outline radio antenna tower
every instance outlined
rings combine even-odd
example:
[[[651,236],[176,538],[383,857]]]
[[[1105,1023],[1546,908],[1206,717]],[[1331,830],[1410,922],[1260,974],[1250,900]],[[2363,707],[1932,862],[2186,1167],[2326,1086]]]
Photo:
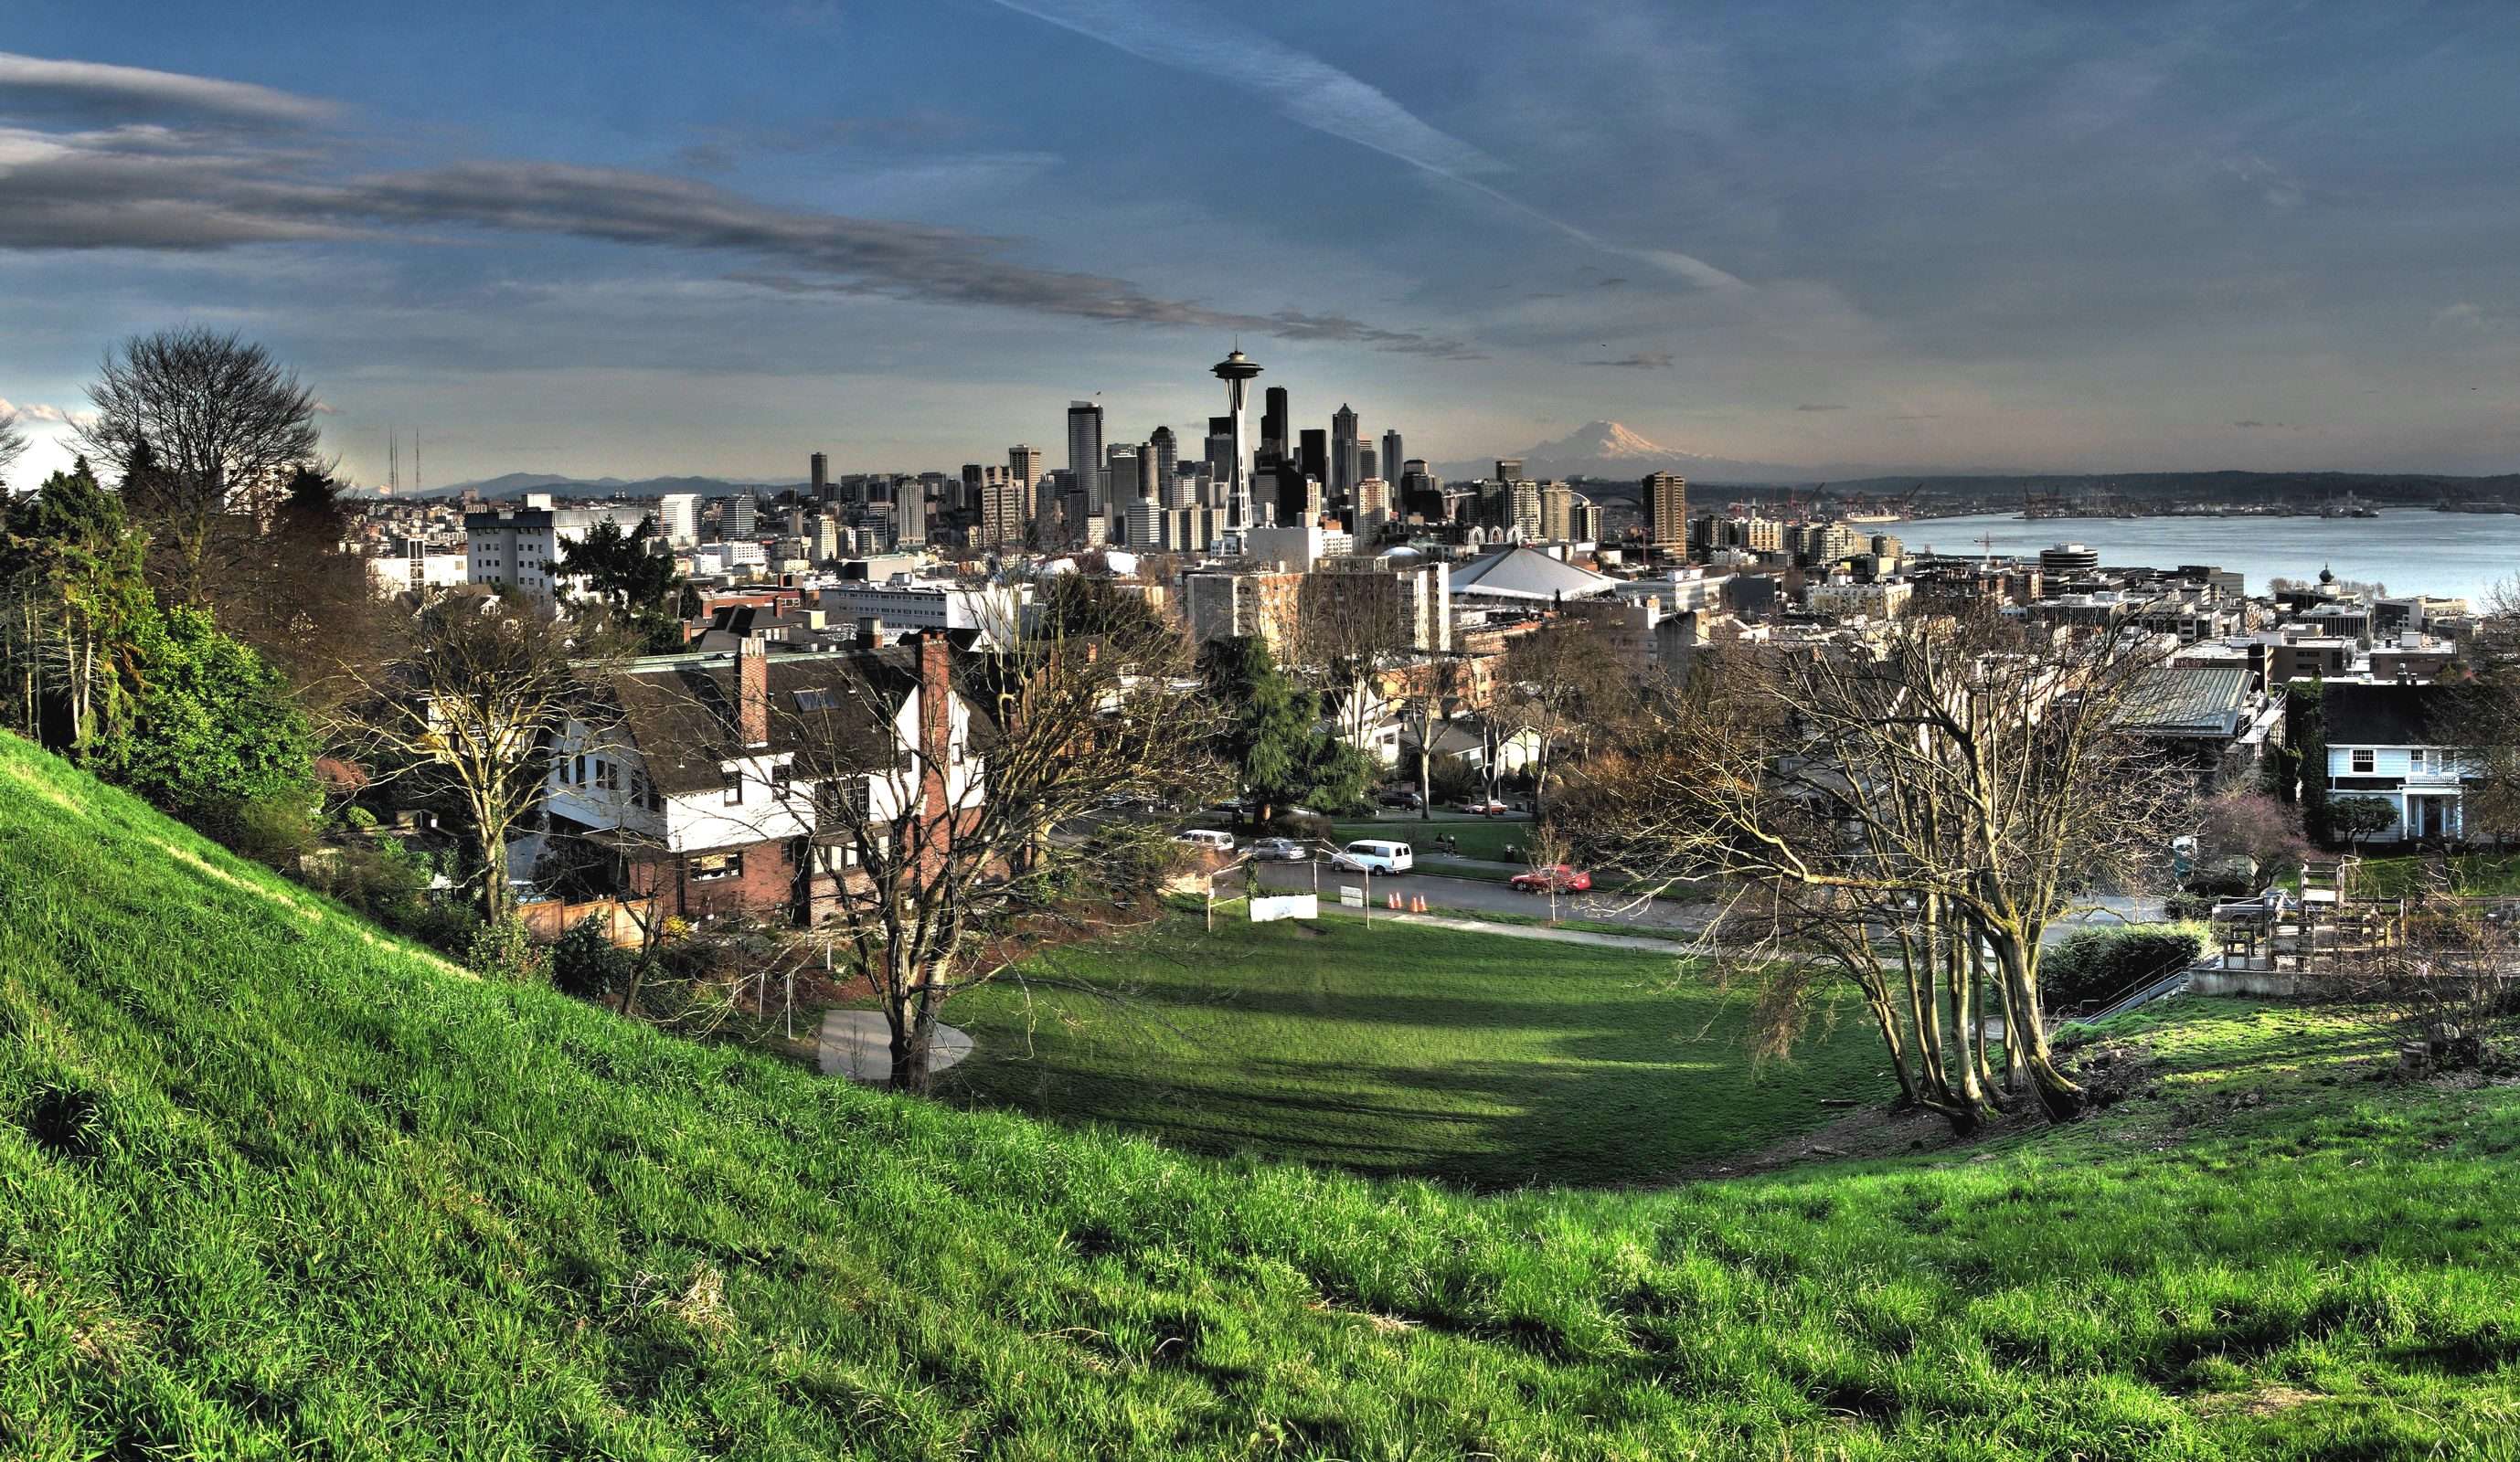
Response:
[[[413,494],[418,495],[422,490],[421,445],[417,430],[415,430],[414,440]]]
[[[398,437],[394,428],[389,424],[388,433],[388,484],[386,490],[389,496],[399,493],[400,484],[398,447]]]

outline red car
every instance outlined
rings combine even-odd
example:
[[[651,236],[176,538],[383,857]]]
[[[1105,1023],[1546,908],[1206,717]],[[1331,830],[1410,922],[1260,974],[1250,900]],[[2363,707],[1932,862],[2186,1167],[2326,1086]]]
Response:
[[[1591,890],[1594,882],[1588,871],[1563,864],[1558,864],[1520,873],[1509,879],[1509,886],[1515,890],[1533,893],[1579,893]]]
[[[1458,812],[1488,817],[1504,816],[1511,812],[1511,808],[1504,802],[1481,798],[1473,798],[1458,804]]]

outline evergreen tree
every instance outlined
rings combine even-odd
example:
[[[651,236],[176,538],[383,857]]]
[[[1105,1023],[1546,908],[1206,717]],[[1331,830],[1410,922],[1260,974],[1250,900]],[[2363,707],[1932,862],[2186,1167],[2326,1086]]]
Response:
[[[1238,771],[1243,796],[1257,804],[1258,817],[1264,820],[1278,808],[1299,804],[1336,812],[1362,804],[1373,771],[1370,758],[1338,739],[1323,722],[1318,696],[1286,676],[1262,639],[1245,637],[1210,642],[1202,651],[1200,665],[1209,692],[1228,713],[1219,758]]]
[[[558,568],[559,575],[579,581],[585,592],[599,600],[616,624],[626,630],[646,653],[668,653],[682,648],[686,589],[670,556],[655,552],[656,522],[652,516],[626,534],[610,519],[599,523],[584,538],[563,546]]]

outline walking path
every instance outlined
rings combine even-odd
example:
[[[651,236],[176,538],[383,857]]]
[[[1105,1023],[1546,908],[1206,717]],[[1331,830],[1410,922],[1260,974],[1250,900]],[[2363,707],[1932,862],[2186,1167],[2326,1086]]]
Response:
[[[835,1009],[827,1011],[819,1036],[819,1066],[824,1075],[839,1075],[863,1084],[884,1084],[891,1079],[890,1028],[881,1010]],[[968,1055],[973,1047],[970,1037],[961,1030],[941,1024],[936,1027],[930,1060],[930,1072],[943,1072]]]

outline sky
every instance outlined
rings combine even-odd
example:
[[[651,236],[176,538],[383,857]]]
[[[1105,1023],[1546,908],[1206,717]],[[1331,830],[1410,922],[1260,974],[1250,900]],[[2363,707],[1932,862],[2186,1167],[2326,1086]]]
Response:
[[[1099,395],[1115,441],[1169,423],[1194,440],[1223,395],[1206,369],[1238,341],[1313,426],[1343,402],[1436,462],[1507,454],[1606,418],[1681,452],[1822,468],[2520,470],[2520,5],[1887,0],[1685,4],[1641,0],[733,0],[717,5],[154,6],[0,2],[0,390],[38,441],[17,477],[57,466],[102,352],[129,333],[181,324],[232,329],[272,347],[320,393],[327,446],[354,481],[382,481],[387,432],[419,436],[431,485],[515,471],[794,479],[821,449],[840,471],[952,468],[1026,440],[1063,465],[1065,403]]]

